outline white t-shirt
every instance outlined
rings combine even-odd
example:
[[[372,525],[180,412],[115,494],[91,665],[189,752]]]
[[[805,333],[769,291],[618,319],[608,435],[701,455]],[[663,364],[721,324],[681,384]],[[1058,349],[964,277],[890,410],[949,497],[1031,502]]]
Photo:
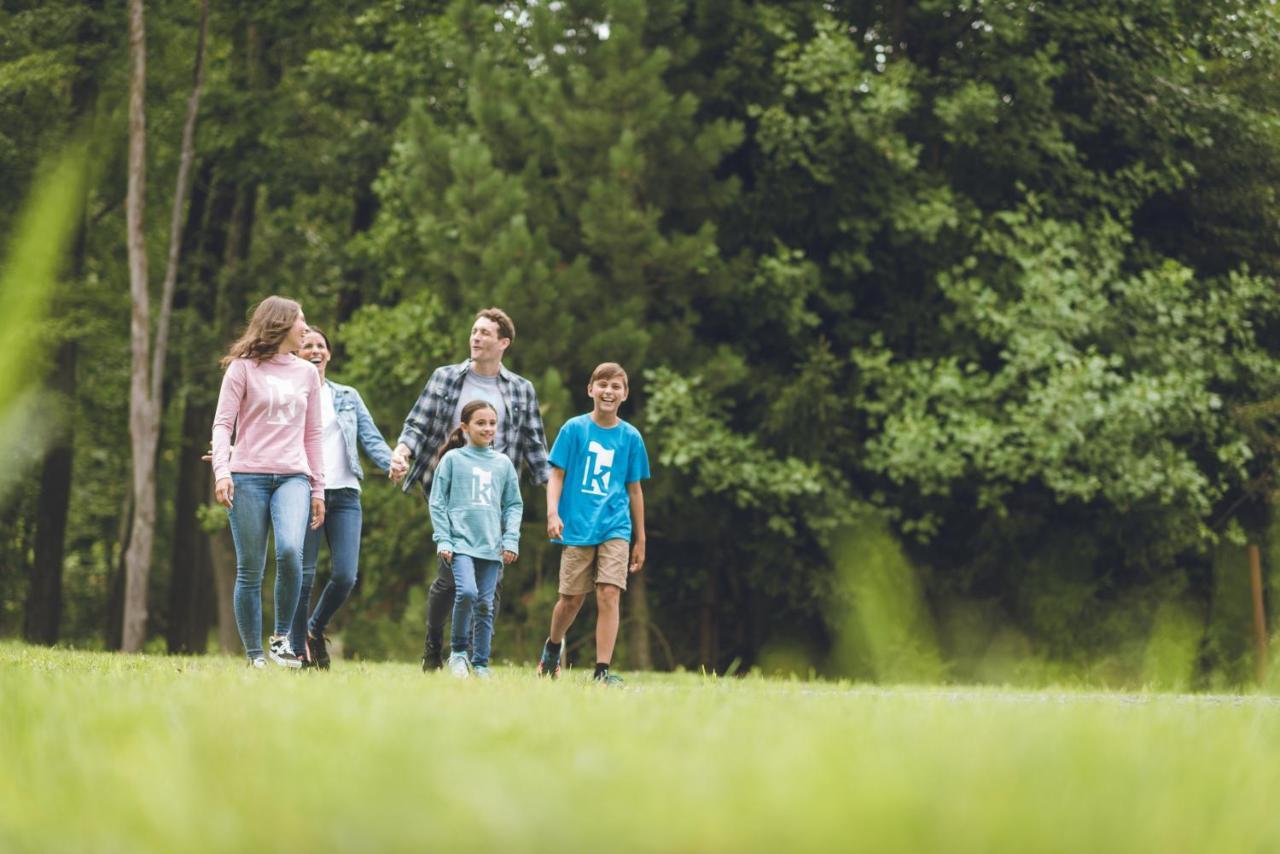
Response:
[[[353,488],[359,490],[360,482],[350,465],[345,441],[336,414],[332,391],[327,383],[323,383],[321,390],[323,436],[323,455],[325,467],[325,489]]]

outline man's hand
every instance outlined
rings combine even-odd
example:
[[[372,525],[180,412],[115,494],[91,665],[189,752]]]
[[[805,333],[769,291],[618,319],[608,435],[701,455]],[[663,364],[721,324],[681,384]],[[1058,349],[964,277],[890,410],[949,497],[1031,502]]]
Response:
[[[631,551],[631,559],[629,568],[629,572],[633,574],[639,572],[643,567],[645,560],[645,542],[642,540],[633,543]]]
[[[547,532],[550,539],[558,539],[562,537],[564,526],[562,520],[557,512],[552,511],[548,513],[547,528]]]
[[[509,550],[503,550],[502,554],[502,558],[504,565],[508,565],[516,561],[518,556],[516,553]]]
[[[215,487],[215,498],[218,503],[228,509],[232,508],[233,500],[234,486],[232,478],[227,477],[217,481]]]
[[[389,478],[398,484],[404,479],[409,469],[409,461],[411,453],[407,446],[401,443],[393,451],[391,463],[388,473]]]
[[[323,524],[325,516],[325,503],[322,498],[314,497],[311,500],[311,518],[310,527],[313,531],[319,529]]]

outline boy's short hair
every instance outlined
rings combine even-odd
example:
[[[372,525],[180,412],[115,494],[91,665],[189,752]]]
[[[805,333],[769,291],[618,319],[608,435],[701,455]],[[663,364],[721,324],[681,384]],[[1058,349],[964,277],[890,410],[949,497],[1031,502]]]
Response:
[[[597,366],[594,370],[589,381],[589,385],[593,384],[600,379],[611,379],[618,376],[621,377],[625,387],[629,392],[629,381],[628,376],[624,368],[619,364],[615,362],[605,362]]]
[[[504,311],[496,307],[491,307],[478,312],[475,319],[485,319],[495,323],[498,328],[498,337],[508,339],[514,344],[515,332],[514,323]]]

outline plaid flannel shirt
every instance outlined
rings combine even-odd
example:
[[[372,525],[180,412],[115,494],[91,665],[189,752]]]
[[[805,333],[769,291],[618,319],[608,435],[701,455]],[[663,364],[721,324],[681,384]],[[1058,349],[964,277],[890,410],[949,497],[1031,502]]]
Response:
[[[414,456],[410,469],[401,486],[406,493],[414,483],[420,483],[428,499],[438,450],[446,440],[457,404],[471,363],[469,359],[458,364],[439,367],[433,372],[406,419],[398,442],[407,446]],[[509,456],[518,473],[523,460],[537,484],[545,483],[549,476],[545,432],[536,393],[530,381],[500,366],[498,386],[506,408],[506,420],[502,430],[506,447],[494,448]]]

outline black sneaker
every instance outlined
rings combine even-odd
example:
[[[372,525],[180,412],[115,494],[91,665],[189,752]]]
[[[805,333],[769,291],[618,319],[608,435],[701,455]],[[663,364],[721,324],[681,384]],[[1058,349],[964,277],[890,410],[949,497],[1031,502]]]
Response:
[[[422,663],[423,672],[442,669],[443,665],[442,656],[442,637],[435,637],[428,634],[425,641]]]
[[[561,670],[559,656],[553,657],[549,652],[546,644],[544,644],[536,670],[536,673],[539,677],[548,676],[553,680],[559,677]],[[563,645],[560,651],[563,652]]]
[[[308,635],[308,639],[311,655],[315,665],[318,669],[327,670],[330,668],[330,657],[327,648],[327,638],[322,633],[318,635]]]

